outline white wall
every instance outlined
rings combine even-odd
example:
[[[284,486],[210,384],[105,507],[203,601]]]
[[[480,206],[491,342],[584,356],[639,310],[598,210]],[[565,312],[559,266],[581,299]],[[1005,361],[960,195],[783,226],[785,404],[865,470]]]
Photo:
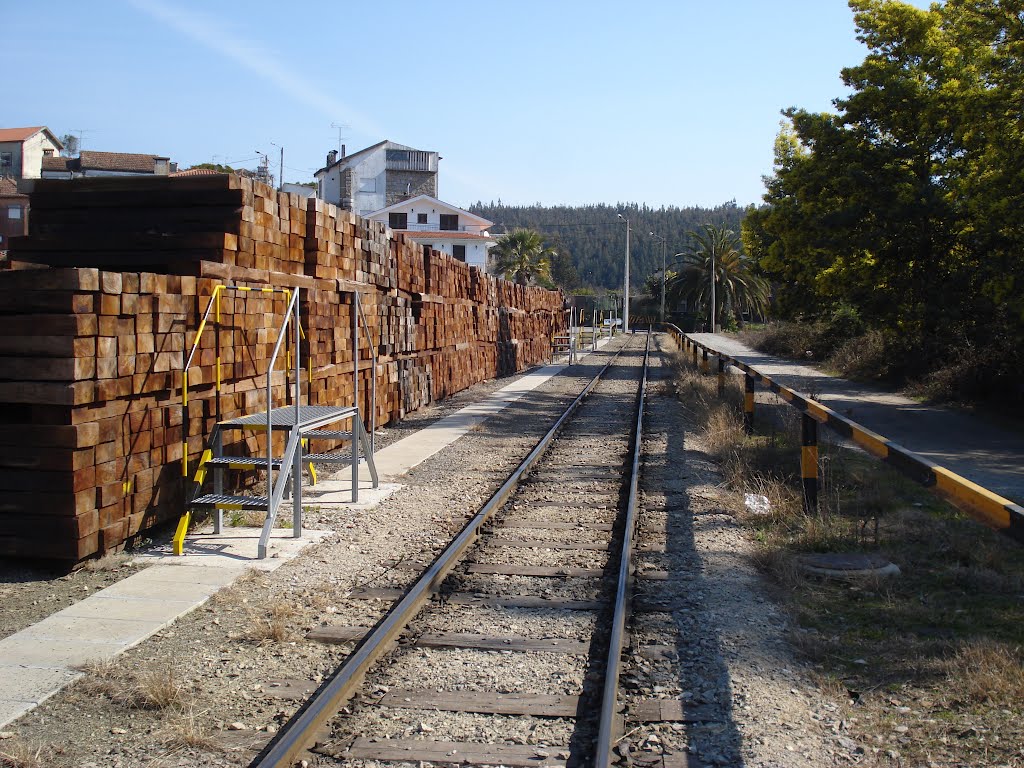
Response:
[[[353,204],[353,211],[361,216],[367,216],[371,213],[385,207],[386,193],[386,150],[382,147],[372,152],[353,166],[354,175]]]
[[[411,200],[398,204],[385,213],[371,218],[388,224],[390,213],[406,213],[408,217],[408,228],[412,230],[435,231],[440,229],[440,214],[450,215],[455,214],[459,215],[459,231],[478,233],[485,231],[488,225],[475,223],[465,217],[465,212],[453,206],[439,205],[431,201],[419,201]],[[427,218],[426,224],[419,224],[417,214],[426,214]]]
[[[42,159],[44,155],[44,149],[52,149],[54,155],[59,155],[59,148],[54,144],[43,130],[23,142],[21,178],[40,178]],[[15,163],[19,162],[16,157]]]

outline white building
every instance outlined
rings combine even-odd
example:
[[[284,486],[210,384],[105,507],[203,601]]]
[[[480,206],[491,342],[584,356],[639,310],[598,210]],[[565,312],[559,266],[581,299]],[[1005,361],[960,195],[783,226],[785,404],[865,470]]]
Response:
[[[488,252],[495,242],[487,230],[493,222],[442,201],[430,195],[422,194],[370,213],[366,218],[384,223],[396,232],[404,234],[423,247],[442,251],[461,261],[485,269],[488,265]]]
[[[437,152],[423,151],[386,140],[347,156],[343,145],[340,155],[336,150],[328,153],[326,166],[315,173],[318,198],[366,217],[372,213],[403,200],[419,195],[430,195],[435,197],[438,193],[437,181],[439,156]]]
[[[29,179],[40,178],[43,158],[57,156],[63,149],[61,142],[44,126],[35,127],[0,129],[0,177],[8,176],[17,179]]]

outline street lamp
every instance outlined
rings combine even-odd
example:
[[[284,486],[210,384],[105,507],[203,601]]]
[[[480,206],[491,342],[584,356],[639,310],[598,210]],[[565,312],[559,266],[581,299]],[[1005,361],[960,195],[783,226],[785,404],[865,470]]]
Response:
[[[623,332],[628,332],[629,328],[629,292],[630,240],[631,225],[629,220],[620,213],[616,215],[626,223],[625,260],[624,294],[623,315]]]
[[[660,322],[664,324],[665,320],[666,278],[667,240],[665,237],[658,235],[654,232],[650,230],[649,235],[661,241],[663,245],[662,274],[661,296],[660,309]]]

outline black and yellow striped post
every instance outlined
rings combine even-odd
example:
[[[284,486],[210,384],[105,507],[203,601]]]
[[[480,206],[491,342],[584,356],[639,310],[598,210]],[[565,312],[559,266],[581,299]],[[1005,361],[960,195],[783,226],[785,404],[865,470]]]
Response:
[[[693,358],[693,363],[694,367],[698,367],[698,347],[695,342],[691,342]]]
[[[755,383],[754,377],[748,373],[744,377],[744,407],[743,424],[745,433],[749,435],[753,433],[754,421]]]
[[[705,374],[709,373],[709,369],[708,352],[706,348],[702,350],[701,368],[701,372]]]
[[[719,396],[724,395],[725,387],[725,378],[726,364],[723,356],[719,355],[717,358],[718,367],[717,378],[717,389]]]
[[[818,452],[817,421],[804,412],[801,419],[801,475],[802,479],[804,508],[806,512],[816,512],[818,504]]]

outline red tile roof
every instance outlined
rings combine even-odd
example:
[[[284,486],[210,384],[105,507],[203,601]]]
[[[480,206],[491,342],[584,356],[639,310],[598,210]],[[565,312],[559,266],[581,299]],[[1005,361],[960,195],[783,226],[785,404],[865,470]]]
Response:
[[[70,170],[69,165],[72,162],[71,159],[60,156],[44,156],[42,159],[41,169],[44,171],[66,171]]]
[[[98,170],[143,173],[153,173],[156,159],[168,160],[168,157],[142,154],[87,151],[81,151],[78,160],[81,170]]]
[[[0,177],[0,198],[26,198],[29,196],[22,194],[20,194],[17,189],[17,183],[13,178],[5,177]]]
[[[221,175],[221,172],[207,168],[191,168],[189,169],[170,173],[169,176],[174,177],[187,177],[198,176]]]
[[[0,142],[12,142],[23,141],[29,138],[39,132],[45,130],[45,126],[38,126],[34,127],[12,128],[0,129]]]

